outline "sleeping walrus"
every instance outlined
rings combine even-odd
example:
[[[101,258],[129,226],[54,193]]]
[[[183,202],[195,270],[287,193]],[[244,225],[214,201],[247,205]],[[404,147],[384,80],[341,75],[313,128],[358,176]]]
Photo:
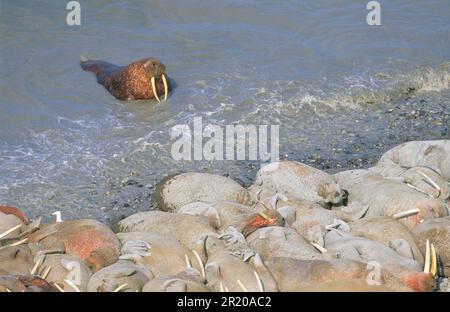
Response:
[[[80,64],[83,70],[92,72],[96,75],[98,83],[102,85],[114,96],[120,100],[141,100],[156,99],[160,102],[159,95],[164,95],[164,100],[166,100],[171,87],[169,80],[165,72],[166,68],[159,60],[152,58],[148,58],[134,62],[127,66],[118,66],[104,61],[96,60],[92,60],[82,61]]]

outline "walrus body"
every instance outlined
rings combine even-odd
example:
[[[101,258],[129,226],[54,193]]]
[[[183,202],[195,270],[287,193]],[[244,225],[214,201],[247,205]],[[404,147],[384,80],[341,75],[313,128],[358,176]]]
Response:
[[[96,75],[98,83],[102,85],[115,97],[120,100],[140,100],[157,99],[159,102],[159,96],[164,95],[164,99],[167,99],[168,92],[170,92],[171,88],[170,82],[165,71],[165,66],[159,60],[152,58],[142,59],[127,66],[118,66],[104,61],[96,60],[90,60],[81,62],[81,66],[83,70],[92,72]]]

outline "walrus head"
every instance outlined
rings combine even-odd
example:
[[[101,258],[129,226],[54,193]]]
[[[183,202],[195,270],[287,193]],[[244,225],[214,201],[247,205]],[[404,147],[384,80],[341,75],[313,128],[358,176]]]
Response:
[[[151,80],[152,89],[156,99],[160,102],[160,100],[157,93],[156,85],[156,81],[162,81],[164,85],[164,100],[167,100],[168,93],[169,91],[169,87],[168,85],[165,65],[161,63],[158,59],[150,58],[146,60],[145,59],[144,67],[148,75],[148,76]]]

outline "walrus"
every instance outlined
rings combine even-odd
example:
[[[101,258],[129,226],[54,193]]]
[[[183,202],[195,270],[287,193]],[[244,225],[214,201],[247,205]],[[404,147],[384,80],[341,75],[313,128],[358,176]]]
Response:
[[[334,205],[338,206],[342,204],[346,195],[345,191],[339,185],[334,177],[320,170],[299,162],[293,161],[279,161],[281,162],[272,163],[262,167],[258,172],[254,184],[248,188],[251,198],[255,201],[264,200],[265,198],[272,197],[278,193],[283,195],[291,199],[306,200],[317,203],[326,208],[329,208]]]
[[[204,280],[198,271],[192,268],[188,268],[175,275],[165,275],[152,279],[146,283],[142,289],[142,292],[209,292],[210,290],[204,284]]]
[[[80,63],[83,70],[93,72],[96,76],[98,83],[102,85],[115,97],[120,100],[144,100],[155,99],[160,101],[159,95],[164,95],[164,100],[167,100],[168,93],[171,91],[171,85],[166,73],[165,65],[161,63],[158,59],[152,58],[147,58],[135,62],[125,66],[119,66],[100,60],[87,60]]]
[[[358,203],[369,207],[364,217],[385,216],[391,216],[397,219],[407,226],[410,230],[414,228],[424,220],[435,218],[444,217],[448,215],[446,204],[442,199],[436,198],[422,192],[418,191],[404,183],[395,179],[386,178],[379,174],[365,169],[359,169],[340,172],[335,175],[338,183],[347,189],[349,193],[348,199],[350,204]]]
[[[145,267],[128,262],[120,261],[102,269],[94,274],[89,281],[87,287],[87,292],[117,292],[121,291],[126,292],[140,292],[145,284],[154,277],[151,271],[146,268]]]
[[[125,260],[129,260],[150,270],[156,278],[165,275],[174,275],[184,270],[190,266],[200,271],[203,265],[193,252],[170,235],[147,232],[130,232],[128,233],[118,233],[117,235],[122,244],[121,254],[120,259]]]
[[[256,205],[254,208],[249,206],[242,205],[238,203],[225,201],[213,203],[195,202],[185,205],[178,210],[179,213],[194,215],[203,215],[207,217],[213,227],[219,230],[224,231],[231,226],[235,228],[245,236],[247,236],[260,227],[275,225],[283,225],[283,218],[273,209],[264,205]]]
[[[44,279],[37,276],[27,275],[0,275],[0,292],[54,292],[59,291],[55,288]]]
[[[415,167],[418,166],[427,167],[435,171],[445,179],[450,182],[450,140],[433,140],[431,141],[413,141],[401,144],[391,149],[382,155],[376,166],[396,165],[405,168]]]
[[[380,270],[378,283],[369,283],[367,279],[372,277],[370,268],[364,263],[347,259],[311,260],[298,260],[287,257],[271,257],[266,264],[278,284],[280,291],[284,292],[301,291],[384,291],[411,291],[386,270]]]
[[[245,261],[241,258],[234,255],[227,249],[221,240],[215,237],[209,235],[202,238],[203,242],[202,244],[203,250],[199,249],[200,253],[208,259],[204,268],[208,287],[214,291],[229,291],[233,292],[252,291],[278,291],[278,287],[273,277],[258,254],[256,254],[251,258]]]
[[[245,205],[252,204],[247,190],[237,182],[230,178],[219,175],[199,172],[186,172],[180,174],[170,175],[164,178],[157,184],[155,192],[153,196],[153,201],[159,210],[171,212],[178,211],[181,207],[194,202],[200,202],[211,203],[227,201],[228,202],[234,202]]]
[[[274,226],[261,228],[247,237],[247,240],[251,248],[260,255],[264,261],[272,257],[287,257],[300,260],[311,260],[327,258],[327,254],[323,255],[317,250],[312,245],[293,229],[284,227]]]
[[[359,219],[348,224],[350,228],[350,234],[354,236],[362,237],[379,242],[393,249],[402,255],[413,259],[417,261],[422,265],[424,264],[424,258],[415,240],[413,235],[404,224],[394,218],[387,216],[376,216],[374,217],[370,217]],[[406,253],[401,249],[406,248]]]
[[[211,226],[208,218],[198,215],[192,215],[173,213],[158,211],[148,211],[134,214],[118,222],[113,228],[116,233],[141,232],[149,232],[172,237],[178,240],[182,244],[190,249],[195,248],[198,239],[204,235],[216,235],[217,231]]]
[[[25,246],[7,246],[0,249],[0,275],[12,274],[15,275],[24,275],[29,274],[32,269],[34,265],[33,257],[31,252],[29,248]]]
[[[74,220],[48,224],[44,226],[39,230],[31,234],[28,238],[28,243],[40,243],[43,253],[63,253],[70,255],[86,262],[89,267],[95,272],[114,263],[118,260],[120,253],[120,242],[112,231],[105,225],[96,220],[84,219]]]
[[[338,258],[351,260],[368,263],[375,262],[379,264],[381,268],[389,272],[398,279],[406,286],[416,291],[430,291],[435,287],[434,271],[430,274],[426,272],[422,272],[422,268],[418,261],[403,256],[395,251],[395,250],[380,243],[366,238],[353,236],[350,234],[335,230],[337,231],[330,231],[326,236],[325,247],[329,252],[334,254]]]

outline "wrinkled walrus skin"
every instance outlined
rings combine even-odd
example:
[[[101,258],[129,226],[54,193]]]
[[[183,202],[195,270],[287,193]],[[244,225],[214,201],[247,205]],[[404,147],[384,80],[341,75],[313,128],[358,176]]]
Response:
[[[166,68],[159,60],[152,58],[147,58],[135,62],[127,66],[118,66],[104,61],[96,60],[90,60],[81,62],[81,66],[83,70],[92,72],[96,75],[98,83],[102,85],[115,97],[120,100],[140,100],[159,99],[159,96],[164,96],[165,100],[168,94],[171,90],[170,80],[165,72]],[[152,78],[154,78],[155,86],[152,85]]]

